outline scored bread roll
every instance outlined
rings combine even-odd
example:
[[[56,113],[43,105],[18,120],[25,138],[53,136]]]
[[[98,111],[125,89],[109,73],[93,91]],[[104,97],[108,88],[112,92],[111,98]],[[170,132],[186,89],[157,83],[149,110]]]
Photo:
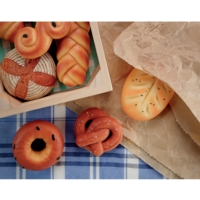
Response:
[[[157,78],[150,75],[141,70],[134,68],[130,73],[126,79],[122,89],[121,97],[121,101],[122,107],[125,113],[132,118],[139,121],[144,121],[149,120],[153,118],[159,114],[167,105],[171,99],[174,93],[173,89],[163,82]]]
[[[25,59],[19,55],[15,48],[7,53],[0,66],[0,75],[2,82],[8,93],[14,96],[24,100],[30,100],[37,99],[46,95],[51,91],[56,81],[56,66],[53,59],[49,53],[47,53],[40,57],[36,59]]]
[[[57,50],[56,55],[58,61],[57,68],[57,76],[59,80],[59,81],[68,86],[73,86],[82,85],[85,81],[86,77],[86,73],[89,67],[89,59],[90,43],[90,39],[89,34],[90,26],[89,22],[71,22],[71,25],[69,33],[63,38],[58,42]]]

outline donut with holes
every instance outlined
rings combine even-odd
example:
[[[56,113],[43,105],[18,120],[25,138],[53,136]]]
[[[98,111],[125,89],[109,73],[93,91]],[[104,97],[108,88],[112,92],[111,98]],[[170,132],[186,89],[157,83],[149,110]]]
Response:
[[[16,161],[17,161],[20,166],[26,169],[31,170],[37,171],[44,170],[56,164],[62,155],[64,147],[64,139],[59,129],[53,124],[47,121],[43,120],[33,120],[35,121],[28,122],[21,127],[17,132],[14,137],[12,144],[12,151]]]

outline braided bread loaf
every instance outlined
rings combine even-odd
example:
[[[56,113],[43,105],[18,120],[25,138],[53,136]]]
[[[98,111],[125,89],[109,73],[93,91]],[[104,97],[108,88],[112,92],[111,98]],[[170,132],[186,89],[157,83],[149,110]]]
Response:
[[[3,39],[8,41],[10,42],[14,42],[14,37],[15,39],[16,34],[19,30],[25,26],[23,22],[0,22],[0,38],[4,38]]]
[[[59,40],[57,48],[56,56],[58,61],[57,68],[57,76],[60,81],[61,82],[68,86],[75,86],[80,85],[84,83],[86,78],[86,73],[88,69],[89,65],[90,38],[89,35],[90,26],[89,22],[71,22],[71,25],[69,33],[63,38]]]
[[[15,47],[17,51],[23,58],[32,59],[39,57],[45,54],[49,49],[53,39],[59,39],[63,37],[69,32],[70,28],[70,22],[37,22],[35,28],[29,27],[25,27],[19,30],[16,36],[14,41]]]

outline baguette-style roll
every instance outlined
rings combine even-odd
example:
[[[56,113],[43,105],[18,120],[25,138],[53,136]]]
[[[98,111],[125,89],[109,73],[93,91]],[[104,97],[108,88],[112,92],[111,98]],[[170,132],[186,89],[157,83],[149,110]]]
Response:
[[[59,80],[59,81],[68,86],[73,86],[82,85],[85,81],[86,77],[86,73],[88,69],[89,65],[90,38],[89,35],[90,26],[89,22],[71,22],[71,25],[69,33],[63,38],[58,42],[57,50],[56,55],[58,61],[57,68],[57,76]]]
[[[150,75],[141,70],[134,68],[130,73],[125,81],[122,91],[121,98],[122,107],[125,113],[132,118],[139,121],[144,121],[149,120],[155,117],[164,110],[164,109],[167,105],[171,99],[174,93],[174,91],[168,85],[157,78]]]
[[[23,58],[32,59],[40,57],[46,53],[49,49],[53,39],[59,39],[63,37],[69,32],[70,28],[70,22],[37,22],[35,26],[35,28],[31,27],[25,27],[19,30],[16,36],[14,41],[15,47],[17,51]]]
[[[4,39],[5,40],[10,42],[14,42],[14,37],[15,39],[16,34],[19,30],[25,26],[23,22],[0,22],[0,38]]]

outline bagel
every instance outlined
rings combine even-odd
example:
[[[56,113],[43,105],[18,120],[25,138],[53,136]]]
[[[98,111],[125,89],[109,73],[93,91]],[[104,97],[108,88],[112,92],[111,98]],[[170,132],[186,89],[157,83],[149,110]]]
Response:
[[[14,137],[12,144],[12,151],[16,161],[17,161],[20,166],[26,169],[31,170],[37,171],[44,170],[48,168],[57,163],[62,154],[64,147],[64,140],[62,135],[59,129],[53,124],[47,121],[43,120],[37,120],[28,122],[21,127],[17,132]]]

